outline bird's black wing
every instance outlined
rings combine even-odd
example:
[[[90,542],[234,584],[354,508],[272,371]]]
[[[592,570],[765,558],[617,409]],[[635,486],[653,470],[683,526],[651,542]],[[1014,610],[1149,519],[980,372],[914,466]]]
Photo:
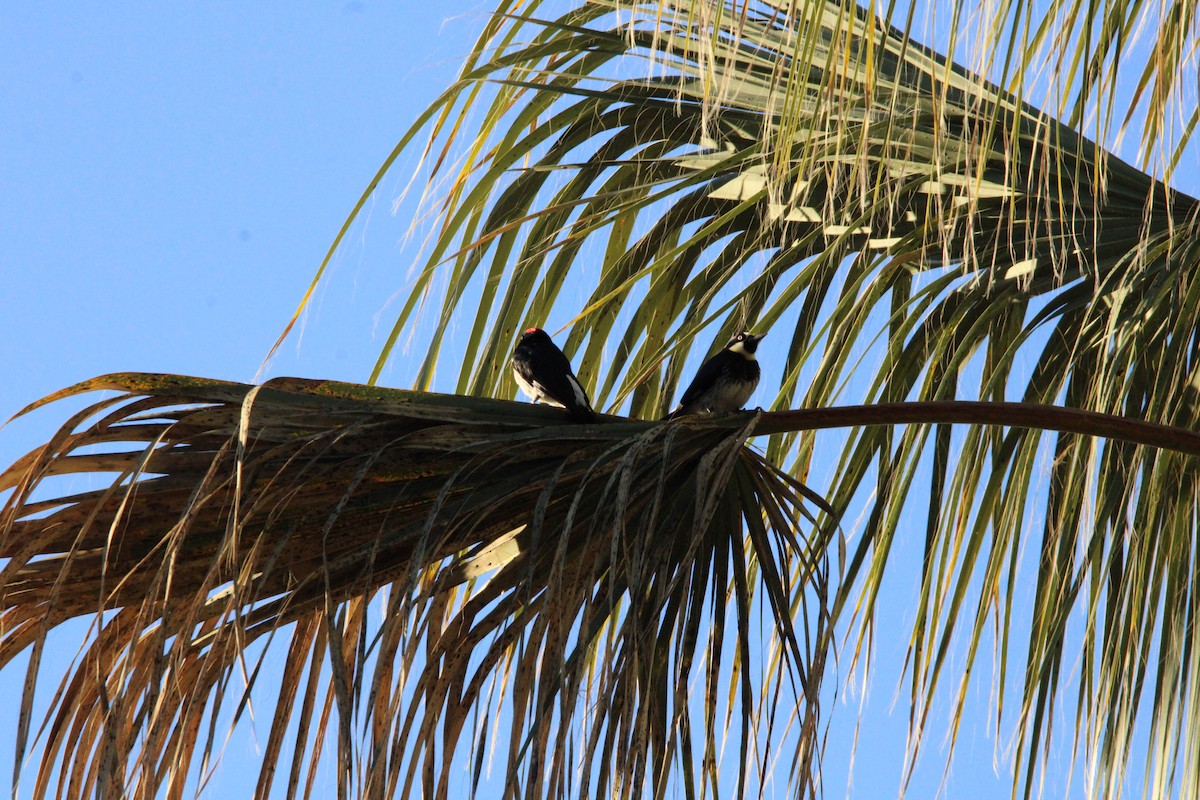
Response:
[[[689,406],[699,400],[703,394],[713,386],[720,378],[725,369],[725,351],[722,351],[707,360],[699,369],[680,400],[676,410],[667,417],[672,418],[681,412],[686,413]]]
[[[590,400],[585,390],[574,374],[568,359],[561,351],[556,348],[552,352],[546,353],[548,370],[545,375],[538,375],[538,382],[549,396],[558,402],[569,411],[576,420],[587,422],[594,421],[595,414],[591,407]]]

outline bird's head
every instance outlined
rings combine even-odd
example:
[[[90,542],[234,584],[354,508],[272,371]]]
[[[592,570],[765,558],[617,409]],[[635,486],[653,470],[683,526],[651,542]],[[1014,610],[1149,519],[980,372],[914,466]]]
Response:
[[[522,334],[521,339],[521,343],[531,343],[549,339],[548,333],[541,329],[536,327],[532,327],[525,330]]]
[[[756,351],[759,342],[767,334],[755,335],[744,331],[735,335],[727,344],[726,349],[744,355],[753,355]]]

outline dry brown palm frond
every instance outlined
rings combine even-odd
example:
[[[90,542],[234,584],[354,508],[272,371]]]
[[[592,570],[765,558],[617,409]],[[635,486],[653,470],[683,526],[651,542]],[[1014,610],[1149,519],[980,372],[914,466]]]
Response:
[[[100,389],[120,392],[74,416],[46,446],[17,461],[0,479],[10,493],[0,518],[1,665],[33,646],[17,760],[30,748],[32,694],[47,630],[72,617],[95,614],[93,635],[54,699],[40,738],[37,794],[181,797],[189,780],[204,779],[221,745],[215,710],[231,704],[240,718],[251,693],[234,691],[230,676],[242,670],[252,686],[264,663],[252,645],[259,637],[290,636],[259,780],[264,795],[287,774],[288,795],[310,791],[324,741],[334,741],[341,795],[446,797],[463,778],[454,768],[470,752],[474,782],[482,781],[490,737],[500,735],[505,794],[530,797],[578,795],[581,781],[598,795],[637,796],[713,782],[726,736],[739,749],[739,785],[762,778],[779,747],[793,748],[795,790],[811,792],[816,773],[817,700],[828,646],[825,544],[801,532],[815,527],[803,507],[817,499],[744,445],[759,419],[753,414],[668,425],[612,418],[595,425],[568,424],[559,410],[507,402],[282,378],[259,387],[177,376],[116,374],[78,385],[41,402]],[[795,716],[762,735],[749,698],[766,691],[795,693]],[[752,629],[759,614],[769,614],[780,636],[772,655],[751,651]],[[62,477],[79,473],[112,475],[104,488],[63,496]],[[383,605],[383,621],[367,616],[372,597]],[[288,766],[285,735],[299,729]],[[689,682],[703,683],[702,701],[689,696]]]
[[[791,793],[815,794],[820,775],[820,706],[834,628],[868,539],[850,554],[828,532],[834,509],[746,445],[749,436],[837,426],[970,423],[1009,427],[1010,450],[1017,453],[1020,429],[1109,438],[1109,444],[1200,455],[1200,434],[1087,411],[1011,403],[918,403],[719,416],[663,423],[609,417],[593,425],[570,424],[561,410],[510,402],[282,378],[259,387],[166,375],[115,375],[74,386],[38,404],[102,388],[120,392],[73,415],[50,441],[0,474],[0,490],[9,491],[0,519],[0,666],[32,649],[18,735],[17,775],[31,739],[32,701],[48,631],[71,617],[92,616],[94,629],[60,685],[37,737],[36,795],[174,797],[210,775],[225,737],[218,720],[243,718],[264,674],[278,668],[273,714],[257,780],[260,797],[286,784],[288,796],[311,795],[321,762],[333,762],[341,797],[448,797],[491,781],[491,797],[696,796],[734,786],[739,797],[765,786],[779,762]],[[1061,593],[1088,573],[1038,575],[1046,593]],[[109,475],[100,489],[65,495],[64,478]],[[1163,470],[1192,463],[1162,451]],[[1129,570],[1144,569],[1145,554],[1131,554]],[[819,527],[805,507],[819,508],[827,523]]]

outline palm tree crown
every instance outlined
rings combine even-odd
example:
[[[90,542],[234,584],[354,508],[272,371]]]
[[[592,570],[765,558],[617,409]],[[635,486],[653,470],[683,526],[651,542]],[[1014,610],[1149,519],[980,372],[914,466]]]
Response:
[[[40,792],[180,795],[212,750],[214,710],[254,640],[288,639],[259,787],[266,794],[287,762],[289,797],[308,781],[328,733],[342,795],[446,797],[487,781],[487,753],[500,752],[498,794],[529,797],[749,795],[773,770],[791,794],[816,795],[838,673],[870,659],[883,588],[915,512],[921,549],[906,660],[911,755],[921,750],[935,699],[949,695],[953,743],[980,653],[992,649],[1000,673],[995,700],[1014,740],[1014,793],[1034,795],[1064,704],[1095,795],[1117,794],[1128,766],[1145,763],[1147,792],[1200,798],[1195,646],[1200,299],[1197,200],[1109,153],[1081,130],[1093,113],[1099,134],[1131,122],[1114,114],[1114,66],[1140,10],[1119,5],[1054,7],[1043,25],[991,26],[973,70],[915,41],[913,18],[837,0],[667,3],[585,0],[553,14],[539,4],[502,2],[453,85],[406,134],[363,195],[333,248],[400,153],[422,144],[431,186],[443,186],[435,237],[376,366],[376,378],[402,332],[421,324],[430,332],[415,392],[286,379],[255,387],[175,376],[113,375],[59,393],[114,389],[2,475],[0,664],[44,646],[47,629],[75,615],[98,614],[95,632],[52,709],[36,781]],[[1180,163],[1198,114],[1182,76],[1195,74],[1195,7],[1164,6],[1154,51],[1136,83],[1143,155],[1166,150],[1163,179]],[[695,358],[745,329],[771,330],[768,409],[655,422]],[[564,350],[602,417],[595,425],[571,425],[558,410],[514,403],[509,359],[522,329],[569,319]],[[1045,112],[1029,101],[1035,62],[1003,58],[1011,36],[1062,68],[1066,93]],[[116,475],[108,489],[55,495],[53,477],[77,471]],[[449,360],[443,334],[461,314],[473,320],[464,348]],[[436,364],[459,363],[453,395],[430,393]],[[24,696],[17,765],[28,750],[32,687]],[[999,8],[1001,21],[1030,19],[1031,7]],[[953,5],[954,39],[971,15]],[[1180,108],[1180,134],[1162,121]]]

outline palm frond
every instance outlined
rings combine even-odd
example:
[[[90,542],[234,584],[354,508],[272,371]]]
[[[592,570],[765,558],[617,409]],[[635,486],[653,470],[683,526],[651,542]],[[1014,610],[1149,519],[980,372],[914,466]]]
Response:
[[[793,792],[813,794],[820,782],[820,708],[839,585],[829,576],[831,507],[745,445],[751,435],[840,426],[970,422],[1106,436],[1116,442],[1200,455],[1200,434],[1089,412],[1016,404],[941,403],[745,414],[655,424],[610,418],[597,425],[570,425],[561,411],[507,402],[283,378],[258,387],[177,376],[113,374],[62,391],[36,405],[99,389],[120,392],[73,415],[59,434],[0,474],[0,488],[10,492],[0,523],[1,666],[28,647],[40,654],[51,628],[76,616],[96,619],[86,648],[59,688],[42,729],[35,793],[181,796],[192,774],[212,763],[218,711],[229,702],[242,714],[270,648],[250,657],[256,639],[289,638],[258,788],[271,791],[292,724],[300,731],[289,772],[288,795],[312,781],[326,735],[334,736],[339,790],[364,796],[444,796],[462,790],[457,764],[471,763],[473,787],[484,781],[484,754],[507,740],[499,769],[504,796],[553,797],[717,792],[727,737],[735,738],[738,795],[772,775],[773,754],[786,747]],[[37,656],[29,664],[17,766],[28,748],[32,697],[42,667]],[[72,476],[115,476],[93,491],[63,495],[56,483]],[[774,644],[759,652],[758,615],[769,615]],[[226,699],[235,670],[248,674],[246,690]],[[1162,687],[1164,711],[1184,674]],[[774,722],[780,701],[795,708],[781,726]],[[372,597],[380,601],[381,622],[367,615]],[[1105,687],[1127,706],[1126,686]],[[810,505],[828,518],[820,527],[805,509]],[[1062,580],[1048,580],[1044,591],[1062,593]],[[1156,560],[1131,553],[1130,565]]]
[[[1159,449],[1160,439],[1043,438],[1037,425],[899,426],[904,417],[849,431],[823,503],[803,487],[819,451],[809,429],[752,414],[677,426],[614,419],[597,426],[564,426],[556,412],[497,401],[282,380],[256,388],[191,379],[120,376],[82,387],[122,391],[73,418],[49,444],[5,472],[0,664],[32,647],[17,759],[25,753],[37,666],[49,626],[80,613],[97,613],[95,636],[53,702],[36,788],[80,792],[180,794],[217,739],[208,701],[223,696],[248,642],[294,626],[259,789],[270,789],[284,735],[296,724],[313,748],[296,747],[288,794],[307,781],[332,725],[343,793],[448,795],[464,753],[472,754],[472,789],[487,780],[482,753],[495,741],[507,744],[502,792],[510,796],[717,794],[722,735],[734,737],[738,795],[785,746],[795,793],[813,792],[820,772],[817,721],[825,663],[837,631],[864,653],[903,515],[919,486],[930,485],[917,605],[908,658],[911,751],[921,748],[936,693],[949,688],[959,721],[978,655],[991,643],[1001,670],[1022,669],[1018,703],[1001,680],[997,701],[1016,723],[1016,792],[1033,794],[1078,649],[1074,735],[1099,794],[1117,786],[1131,761],[1137,725],[1149,725],[1146,789],[1200,797],[1195,655],[1196,459]],[[1128,417],[1167,430],[1196,430],[1200,365],[1199,204],[1098,147],[1080,132],[1086,114],[1114,119],[1112,64],[1148,4],[1052,5],[1023,32],[1069,85],[1058,120],[1029,103],[1029,61],[1006,61],[995,84],[915,41],[911,16],[899,29],[879,6],[711,2],[690,4],[587,2],[552,19],[538,19],[539,4],[502,4],[456,84],[410,130],[370,186],[423,133],[432,182],[448,180],[439,229],[379,362],[425,306],[438,310],[418,386],[429,389],[455,314],[473,317],[457,380],[460,395],[506,396],[503,367],[517,330],[551,319],[573,320],[567,346],[598,403],[655,418],[677,386],[689,349],[751,324],[786,340],[776,408],[824,408],[840,401],[1018,400]],[[1178,134],[1161,123],[1195,47],[1194,7],[1168,6],[1130,109],[1150,109],[1142,156],[1168,141],[1167,172],[1195,128],[1196,109],[1185,107]],[[833,536],[804,515],[805,502],[838,521],[870,493],[866,523],[828,578]],[[754,614],[770,615],[779,638],[754,686],[748,632]],[[115,482],[76,496],[56,496],[53,481],[75,473],[112,473]],[[1026,549],[1037,551],[1031,612],[1015,603]],[[755,432],[775,433],[762,457],[744,444]],[[1026,18],[1029,4],[1000,4],[1004,21]],[[777,728],[775,714],[785,693],[798,711]],[[386,616],[375,630],[366,611],[377,596]],[[967,648],[962,670],[947,666],[958,642]]]
[[[0,488],[11,492],[0,518],[0,666],[30,646],[40,651],[51,627],[75,616],[93,615],[91,640],[55,695],[42,735],[35,794],[181,797],[190,778],[213,762],[217,709],[231,701],[241,714],[251,692],[231,696],[230,676],[243,669],[252,687],[264,659],[246,661],[256,639],[290,639],[259,782],[260,792],[272,789],[289,724],[301,730],[288,777],[289,797],[312,772],[327,736],[334,736],[339,790],[357,796],[448,796],[462,790],[460,758],[470,758],[478,784],[492,736],[499,738],[505,796],[568,796],[588,784],[593,793],[629,797],[682,785],[690,796],[717,777],[727,736],[737,745],[739,784],[759,780],[778,747],[792,748],[794,790],[810,794],[817,772],[818,710],[829,640],[826,547],[804,505],[819,501],[745,445],[758,420],[753,414],[666,426],[611,418],[598,425],[571,425],[559,410],[508,402],[281,378],[259,387],[177,376],[112,374],[68,389],[42,402],[100,389],[119,392],[77,413],[51,441],[2,473]],[[747,701],[760,692],[792,694],[796,715],[761,739],[750,701],[722,720],[724,685]],[[761,613],[780,634],[770,658],[748,648]],[[99,489],[62,495],[64,476],[113,476]],[[39,666],[31,662],[22,718],[29,720]],[[28,726],[20,733],[18,763],[30,745]],[[382,623],[367,616],[373,598],[380,604]],[[705,687],[701,701],[687,691],[694,679]]]
[[[457,391],[490,395],[505,392],[501,358],[525,324],[567,312],[575,319],[567,349],[582,348],[584,376],[611,405],[632,397],[632,413],[645,417],[663,407],[680,374],[683,348],[717,322],[716,342],[741,324],[774,325],[799,313],[789,350],[789,376],[810,352],[819,312],[836,302],[835,317],[865,318],[883,309],[914,336],[942,335],[908,354],[929,364],[932,350],[950,345],[945,319],[991,306],[1022,314],[1029,303],[1074,288],[1070,302],[1087,301],[1093,291],[1139,294],[1146,282],[1179,278],[1177,251],[1192,240],[1196,204],[1103,151],[1076,131],[949,62],[866,10],[835,3],[811,2],[794,6],[697,4],[695,13],[636,4],[624,15],[606,3],[590,2],[552,22],[517,15],[491,32],[457,88],[436,107],[455,124],[433,127],[436,167],[453,177],[440,233],[379,364],[440,274],[447,276],[442,315],[432,335],[421,381],[428,383],[441,346],[440,333],[461,303],[472,303],[477,324],[466,346]],[[477,142],[496,136],[496,145],[452,163],[446,153],[468,130]],[[482,80],[497,84],[479,131],[466,127]],[[562,302],[568,274],[597,287],[582,304]],[[790,379],[777,399],[780,408],[794,405],[800,388]],[[857,251],[863,266],[843,278],[841,258]],[[582,275],[580,253],[603,251],[597,267]],[[649,80],[613,77],[648,68],[663,73]],[[896,399],[912,388],[903,381],[885,390]],[[806,398],[816,405],[830,402],[827,391]],[[881,381],[893,371],[891,362],[877,372]],[[634,302],[645,310],[622,313]]]
[[[459,393],[505,397],[511,390],[500,367],[519,330],[549,320],[571,321],[566,350],[578,356],[578,373],[599,405],[655,417],[676,389],[690,349],[716,347],[739,328],[772,329],[784,370],[772,408],[963,399],[1062,405],[1190,430],[1200,425],[1199,204],[1084,137],[1081,120],[1095,111],[1101,134],[1115,117],[1114,65],[1148,4],[1002,5],[983,63],[1037,44],[1070,90],[1054,103],[1062,121],[1030,104],[1033,62],[1017,57],[1002,64],[996,84],[915,41],[913,15],[894,26],[889,9],[838,2],[713,2],[686,4],[583,2],[552,19],[538,17],[539,5],[502,4],[455,87],[406,135],[402,148],[426,131],[431,186],[445,179],[439,229],[375,372],[422,308],[438,308],[418,385],[428,388],[447,348],[441,337],[459,313],[473,320],[455,387]],[[1191,652],[1191,591],[1181,577],[1194,563],[1196,491],[1192,461],[1133,445],[986,427],[957,432],[939,426],[851,431],[825,494],[840,520],[868,492],[875,498],[833,605],[863,648],[901,521],[917,487],[929,484],[920,595],[909,655],[914,748],[918,748],[954,642],[965,642],[969,661],[952,691],[959,710],[976,658],[992,635],[1001,672],[1015,662],[1027,677],[1015,715],[1023,792],[1031,792],[1063,686],[1070,626],[1083,624],[1075,736],[1103,784],[1124,774],[1141,698],[1151,685],[1155,709],[1189,706],[1192,668],[1121,664],[1123,653]],[[1129,114],[1147,108],[1156,121],[1173,101],[1185,102],[1178,133],[1155,121],[1143,129],[1143,162],[1166,141],[1168,172],[1195,126],[1195,103],[1179,91],[1195,60],[1195,8],[1168,5]],[[1156,776],[1175,775],[1198,729],[1189,715],[1164,715],[1145,759]],[[1015,642],[1013,588],[1030,542],[1037,550],[1035,610],[1026,642]],[[810,434],[774,436],[766,456],[795,477],[810,475],[817,450]],[[970,14],[955,5],[955,34]]]

